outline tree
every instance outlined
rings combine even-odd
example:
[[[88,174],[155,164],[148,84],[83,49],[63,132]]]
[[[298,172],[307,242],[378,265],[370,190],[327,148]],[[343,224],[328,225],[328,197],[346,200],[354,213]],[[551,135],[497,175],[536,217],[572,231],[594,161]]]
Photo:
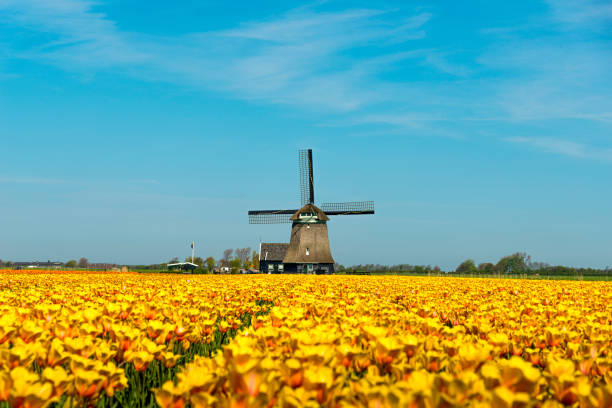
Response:
[[[551,265],[545,262],[531,262],[527,265],[530,270],[540,270],[545,269],[550,267]]]
[[[203,263],[204,263],[202,258],[200,257],[194,257],[193,259],[193,263],[197,265],[199,266],[197,267],[202,267]],[[185,262],[192,262],[191,257],[187,257],[185,260]]]
[[[231,258],[232,260],[233,249],[227,249],[223,251],[223,257],[222,255],[221,265],[224,266],[229,266],[230,262]]]
[[[75,268],[77,265],[77,261],[75,260],[70,260],[66,262],[65,266],[68,268]]]
[[[254,269],[259,270],[259,254],[255,251],[254,250],[251,257],[251,261]]]
[[[467,259],[458,266],[456,270],[456,273],[463,274],[472,274],[476,272],[477,271],[474,260],[470,259]]]
[[[178,257],[175,257],[171,259],[168,263],[169,264],[179,263],[179,261]]]
[[[214,258],[209,256],[205,261],[209,273],[213,273],[215,262]]]
[[[231,260],[229,264],[231,268],[231,273],[234,274],[238,273],[239,268],[240,270],[241,262],[239,258],[234,258],[236,259]]]
[[[86,268],[88,265],[88,259],[84,257],[80,258],[78,265],[81,268]]]
[[[501,258],[498,262],[496,266],[497,271],[501,273],[508,274],[517,274],[524,273],[528,270],[528,266],[531,262],[531,257],[525,253],[518,252],[511,255]]]
[[[494,264],[487,262],[486,263],[482,263],[478,265],[478,273],[483,274],[490,275],[494,274],[496,269]]]
[[[238,248],[235,250],[235,254],[236,258],[240,260],[242,266],[244,267],[248,267],[249,261],[249,257],[251,249],[250,247],[245,247],[247,248]]]

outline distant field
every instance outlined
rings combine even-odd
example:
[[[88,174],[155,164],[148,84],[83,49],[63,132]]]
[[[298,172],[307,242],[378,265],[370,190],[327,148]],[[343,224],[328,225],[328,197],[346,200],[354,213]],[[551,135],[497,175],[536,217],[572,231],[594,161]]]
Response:
[[[236,275],[184,275],[123,273],[23,272],[0,272],[0,406],[45,407],[50,401],[60,406],[226,407],[377,406],[435,407],[452,406],[492,406],[499,407],[576,405],[601,408],[612,406],[612,341],[612,283],[597,282],[385,276]]]

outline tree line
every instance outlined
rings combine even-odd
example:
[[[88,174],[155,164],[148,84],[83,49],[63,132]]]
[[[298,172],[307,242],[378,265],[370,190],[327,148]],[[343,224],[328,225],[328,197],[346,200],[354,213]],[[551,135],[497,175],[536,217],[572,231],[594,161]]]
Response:
[[[343,273],[347,274],[354,273],[392,273],[419,274],[425,274],[440,273],[441,271],[438,266],[424,265],[418,265],[402,264],[392,265],[370,264],[348,266],[346,267],[340,264],[336,264],[334,270],[338,273]]]
[[[73,259],[60,264],[67,268],[88,268],[90,264],[87,258],[83,257],[78,260]],[[22,264],[27,264],[30,262],[22,262],[2,261],[0,258],[0,267],[11,267]],[[33,262],[36,263],[38,262]]]
[[[501,275],[558,276],[578,276],[609,277],[612,273],[612,268],[608,267],[602,269],[590,268],[580,268],[564,266],[553,266],[543,262],[532,261],[531,256],[522,251],[503,257],[496,263],[485,262],[477,265],[473,259],[468,259],[459,264],[455,270],[443,271],[438,266],[402,264],[392,265],[370,264],[361,264],[346,267],[340,264],[335,265],[335,273],[346,274],[358,273],[377,274],[383,274],[387,273],[398,274],[430,275],[442,273],[450,275],[478,275],[482,276]],[[224,250],[219,260],[211,256],[204,259],[200,257],[194,257],[193,261],[198,267],[196,272],[205,273],[212,273],[222,271],[233,273],[248,269],[259,270],[259,254],[248,246],[244,248],[228,249]],[[147,265],[134,265],[129,268],[147,270],[164,270],[168,268],[168,264],[179,263],[179,258],[175,257],[166,263]],[[86,268],[93,265],[89,263],[88,259],[83,257],[78,260],[69,260],[62,265],[67,268]],[[0,260],[0,267],[14,267],[16,263]],[[187,257],[184,262],[191,262],[191,257]]]
[[[553,266],[543,262],[534,262],[530,256],[522,251],[503,257],[496,263],[485,262],[477,265],[473,259],[468,259],[462,262],[455,270],[443,271],[437,266],[426,265],[412,265],[408,264],[386,265],[375,264],[355,265],[346,267],[339,264],[335,264],[335,272],[340,273],[357,273],[382,274],[386,273],[403,274],[428,275],[443,273],[449,275],[478,275],[482,276],[503,275],[553,276],[580,276],[603,277],[612,275],[612,268],[608,267],[602,269],[590,268],[580,268],[565,266]]]
[[[612,273],[612,268],[608,267],[602,269],[592,268],[578,268],[559,265],[555,266],[542,262],[536,262],[532,261],[531,256],[523,252],[516,253],[503,257],[495,264],[486,262],[476,265],[473,259],[468,259],[462,262],[452,273],[460,274],[485,275],[507,275],[558,276],[610,276]]]

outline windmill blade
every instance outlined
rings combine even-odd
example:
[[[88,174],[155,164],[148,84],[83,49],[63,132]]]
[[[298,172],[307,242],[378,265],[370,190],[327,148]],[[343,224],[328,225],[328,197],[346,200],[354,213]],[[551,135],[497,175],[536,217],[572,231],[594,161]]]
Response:
[[[314,203],[314,191],[313,172],[312,149],[303,149],[299,151],[299,156],[298,160],[299,164],[300,190],[300,201],[302,206]]]
[[[310,204],[314,204],[314,185],[313,170],[313,166],[312,149],[308,149],[308,153],[309,175],[309,202]]]
[[[324,203],[319,206],[323,212],[327,215],[351,215],[374,214],[374,201],[360,201],[358,202],[328,203]]]
[[[290,217],[298,210],[253,210],[248,212],[249,220],[249,224],[272,224],[291,223]]]

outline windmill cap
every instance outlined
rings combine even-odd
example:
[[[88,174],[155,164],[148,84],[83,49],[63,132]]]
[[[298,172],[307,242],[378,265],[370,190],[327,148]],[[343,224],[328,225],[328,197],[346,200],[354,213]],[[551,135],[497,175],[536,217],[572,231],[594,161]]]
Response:
[[[294,213],[290,220],[295,221],[299,220],[299,215],[302,213],[312,213],[316,214],[317,218],[322,221],[328,221],[329,219],[327,215],[319,208],[317,207],[313,204],[307,204]]]

